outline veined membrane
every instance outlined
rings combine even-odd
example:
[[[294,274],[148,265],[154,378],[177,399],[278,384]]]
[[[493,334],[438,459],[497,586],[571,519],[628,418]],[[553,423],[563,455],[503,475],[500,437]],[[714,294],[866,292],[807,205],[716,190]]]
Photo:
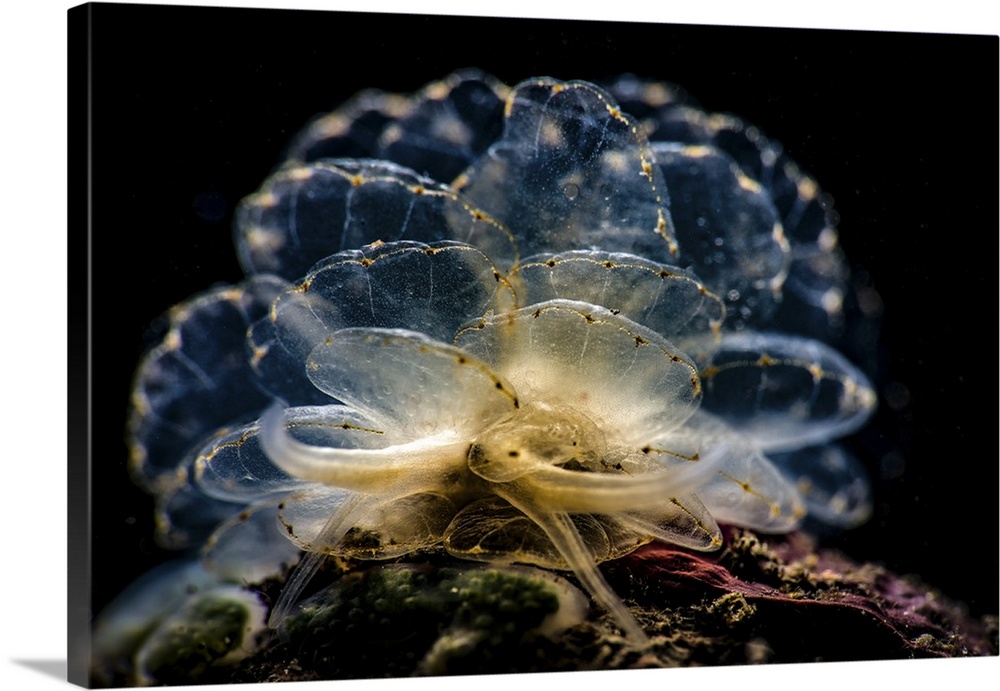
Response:
[[[772,533],[793,530],[805,515],[845,528],[865,519],[871,506],[866,482],[835,441],[865,425],[877,400],[866,375],[836,350],[848,272],[818,187],[760,134],[734,117],[710,115],[672,98],[669,86],[625,76],[602,86],[537,77],[512,87],[467,70],[408,96],[367,92],[312,123],[295,141],[288,158],[237,210],[234,238],[247,281],[201,294],[173,309],[165,338],[141,362],[135,377],[130,434],[133,477],[156,497],[161,539],[200,550],[199,566],[186,567],[202,588],[257,583],[293,572],[267,617],[279,627],[326,556],[382,561],[436,548],[462,559],[570,570],[632,643],[641,647],[647,636],[597,567],[656,539],[707,552],[721,546],[720,522]],[[129,646],[113,640],[123,626],[120,606],[99,621],[104,656],[127,653],[145,661],[166,619],[162,611]],[[150,602],[169,574],[144,584]],[[169,589],[169,601],[184,611],[183,594]]]

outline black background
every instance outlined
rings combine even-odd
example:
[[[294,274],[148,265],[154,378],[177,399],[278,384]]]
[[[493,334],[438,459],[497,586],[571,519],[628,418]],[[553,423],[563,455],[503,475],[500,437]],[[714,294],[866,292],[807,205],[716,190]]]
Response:
[[[95,612],[135,576],[164,557],[152,541],[152,501],[127,480],[124,432],[130,382],[148,324],[168,306],[218,282],[240,280],[230,229],[233,206],[262,183],[292,135],[313,116],[367,86],[408,93],[460,67],[479,67],[511,85],[529,76],[593,79],[629,72],[681,84],[708,110],[731,112],[761,127],[833,196],[846,252],[869,273],[885,305],[877,382],[909,390],[909,401],[897,410],[883,403],[872,428],[855,443],[875,478],[876,510],[871,522],[832,541],[853,556],[921,577],[968,604],[973,615],[998,611],[998,472],[993,407],[992,299],[998,276],[992,253],[998,232],[998,46],[997,37],[563,21],[113,5],[91,6],[93,62],[93,413],[93,599]]]

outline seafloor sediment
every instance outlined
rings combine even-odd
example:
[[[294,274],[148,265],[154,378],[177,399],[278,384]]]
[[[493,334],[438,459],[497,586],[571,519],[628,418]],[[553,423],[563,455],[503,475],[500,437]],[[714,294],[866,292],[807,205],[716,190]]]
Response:
[[[657,543],[601,567],[612,587],[623,597],[651,639],[644,647],[629,646],[601,610],[592,606],[586,619],[553,636],[540,633],[537,624],[556,608],[558,598],[545,583],[516,575],[467,578],[467,564],[429,553],[418,565],[400,570],[331,563],[316,587],[331,594],[287,626],[285,635],[272,637],[252,656],[233,667],[204,666],[194,678],[179,669],[165,670],[171,683],[222,683],[637,668],[979,656],[998,655],[996,615],[972,618],[963,606],[910,576],[900,576],[876,565],[856,562],[838,552],[818,548],[805,534],[761,538],[746,530],[727,530],[724,549],[709,556]],[[266,597],[276,597],[282,583],[268,583]]]

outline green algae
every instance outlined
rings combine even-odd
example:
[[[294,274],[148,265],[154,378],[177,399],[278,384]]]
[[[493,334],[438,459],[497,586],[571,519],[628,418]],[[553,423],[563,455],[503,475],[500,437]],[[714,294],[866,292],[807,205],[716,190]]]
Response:
[[[320,676],[369,676],[373,670],[384,670],[387,676],[414,673],[438,674],[504,671],[531,641],[550,630],[545,623],[560,611],[568,586],[558,586],[548,573],[517,570],[443,568],[435,570],[396,566],[349,574],[305,603],[285,625],[283,633],[290,649],[312,648],[313,663],[321,669]]]
[[[230,598],[209,595],[196,601],[186,612],[184,617],[159,630],[146,644],[141,665],[145,676],[167,685],[189,683],[201,677],[208,668],[240,648],[250,616],[245,605]]]

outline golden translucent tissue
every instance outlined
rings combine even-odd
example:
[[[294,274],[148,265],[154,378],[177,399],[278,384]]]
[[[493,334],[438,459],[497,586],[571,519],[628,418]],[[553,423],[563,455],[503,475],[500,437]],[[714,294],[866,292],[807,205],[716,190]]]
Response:
[[[133,476],[156,496],[161,538],[176,545],[201,545],[199,579],[251,585],[296,565],[268,619],[279,627],[325,556],[388,560],[422,550],[443,550],[461,559],[569,570],[633,643],[647,637],[597,567],[656,539],[707,552],[721,546],[720,522],[772,533],[792,530],[806,516],[845,528],[865,520],[871,503],[858,463],[834,441],[862,427],[876,404],[867,376],[837,351],[850,324],[830,295],[849,295],[847,273],[826,201],[778,147],[734,117],[707,116],[669,87],[626,76],[605,85],[534,78],[512,88],[467,70],[407,98],[368,91],[303,131],[286,161],[237,211],[234,240],[248,278],[242,285],[212,290],[175,308],[167,335],[137,369],[130,426]]]

